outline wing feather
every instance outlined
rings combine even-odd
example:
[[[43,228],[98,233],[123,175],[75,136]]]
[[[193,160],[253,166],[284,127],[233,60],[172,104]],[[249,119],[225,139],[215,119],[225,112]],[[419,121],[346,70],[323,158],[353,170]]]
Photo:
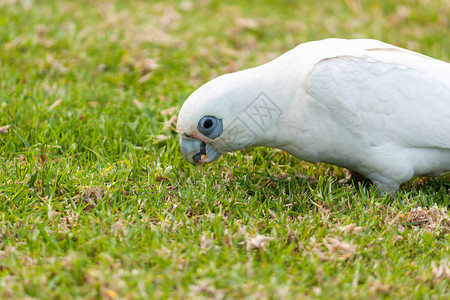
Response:
[[[307,77],[305,83],[305,87],[308,93],[329,111],[337,123],[345,127],[356,134],[364,136],[370,144],[377,145],[388,143],[396,143],[406,147],[450,149],[450,64],[398,48],[390,49],[372,49],[359,56],[346,55],[327,58],[316,63]]]

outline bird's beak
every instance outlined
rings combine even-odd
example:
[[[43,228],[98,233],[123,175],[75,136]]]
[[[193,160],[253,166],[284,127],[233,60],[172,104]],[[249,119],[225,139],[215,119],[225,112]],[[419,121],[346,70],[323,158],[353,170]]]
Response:
[[[217,151],[211,146],[199,140],[191,138],[186,138],[182,136],[180,138],[180,145],[182,153],[186,160],[194,165],[200,164],[198,165],[209,163],[214,161],[219,158],[221,154]]]

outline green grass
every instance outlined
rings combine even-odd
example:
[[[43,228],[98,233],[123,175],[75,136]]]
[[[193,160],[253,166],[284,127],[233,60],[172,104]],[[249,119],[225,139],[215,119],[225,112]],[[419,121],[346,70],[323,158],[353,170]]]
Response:
[[[188,298],[284,299],[300,298],[390,298],[433,299],[449,297],[450,225],[448,210],[450,206],[449,175],[434,179],[415,179],[404,185],[395,199],[380,196],[371,188],[338,183],[344,176],[343,170],[329,165],[305,163],[277,150],[259,148],[226,155],[215,164],[196,168],[186,162],[179,151],[178,138],[168,122],[181,106],[185,98],[201,84],[220,74],[261,64],[306,41],[331,37],[376,38],[444,60],[450,61],[450,4],[448,0],[413,1],[236,1],[20,1],[0,0],[0,126],[10,125],[7,132],[0,134],[0,298]]]

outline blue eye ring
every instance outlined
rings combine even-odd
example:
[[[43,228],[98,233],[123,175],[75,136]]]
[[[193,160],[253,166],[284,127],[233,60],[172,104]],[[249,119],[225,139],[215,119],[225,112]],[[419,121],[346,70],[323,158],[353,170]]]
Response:
[[[222,120],[217,118],[213,116],[205,116],[200,119],[198,123],[197,128],[201,133],[210,138],[213,139],[217,138],[222,132],[223,131],[223,127]]]

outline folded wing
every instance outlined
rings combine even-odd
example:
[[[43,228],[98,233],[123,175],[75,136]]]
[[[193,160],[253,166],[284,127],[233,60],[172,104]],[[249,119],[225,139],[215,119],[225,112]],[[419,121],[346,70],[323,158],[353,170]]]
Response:
[[[405,147],[450,149],[450,64],[419,54],[392,46],[392,48],[375,48],[365,50],[362,55],[356,56],[348,55],[325,58],[317,63],[312,69],[305,82],[307,92],[313,96],[330,114],[336,123],[357,135],[364,135],[369,144],[382,145],[386,143],[394,143]]]

